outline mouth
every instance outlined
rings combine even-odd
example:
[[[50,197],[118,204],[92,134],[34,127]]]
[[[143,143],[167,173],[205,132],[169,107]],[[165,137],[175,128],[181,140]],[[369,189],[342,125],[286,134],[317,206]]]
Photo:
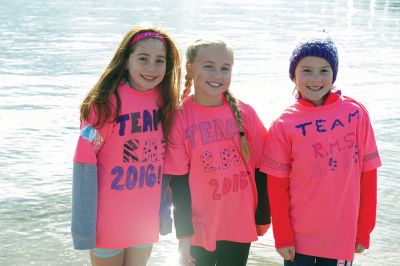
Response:
[[[222,83],[212,82],[208,82],[206,83],[212,87],[217,88],[218,88],[222,86]]]
[[[141,77],[145,80],[150,82],[155,80],[157,77],[158,76],[146,75],[141,75]]]
[[[315,91],[316,92],[321,90],[325,87],[321,86],[306,86],[306,88],[312,91]]]

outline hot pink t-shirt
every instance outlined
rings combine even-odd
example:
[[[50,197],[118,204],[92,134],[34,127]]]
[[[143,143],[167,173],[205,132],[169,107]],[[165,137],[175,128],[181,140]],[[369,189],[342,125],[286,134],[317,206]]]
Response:
[[[139,244],[152,243],[158,241],[159,226],[160,188],[165,145],[158,107],[159,89],[157,88],[145,92],[141,92],[133,89],[126,84],[121,84],[118,91],[121,101],[120,114],[116,122],[109,122],[99,129],[94,130],[91,126],[95,120],[95,114],[92,108],[88,121],[83,121],[81,128],[82,132],[77,145],[74,161],[82,163],[97,164],[98,178],[98,201],[96,235],[96,247],[103,248],[124,248]],[[115,107],[116,99],[113,95],[110,100]]]
[[[193,245],[201,246],[211,251],[216,249],[216,241],[223,240],[248,243],[257,239],[255,223],[255,212],[257,204],[257,194],[254,174],[255,168],[259,167],[261,159],[266,130],[253,109],[248,105],[240,103],[244,125],[245,133],[251,149],[251,160],[245,164],[242,158],[239,140],[238,128],[230,106],[225,102],[222,106],[212,107],[202,106],[196,103],[189,97],[184,103],[182,108],[177,114],[169,136],[169,141],[165,159],[164,170],[165,174],[178,175],[189,174],[189,182],[192,204],[192,219],[194,230],[192,241]]]
[[[290,178],[290,218],[296,241],[296,252],[308,255],[338,259],[352,260],[354,255],[360,199],[360,179],[362,172],[378,168],[381,164],[368,114],[364,107],[352,99],[341,96],[335,103],[317,107],[304,106],[298,102],[288,108],[284,112],[272,125],[266,142],[261,171],[277,177]]]

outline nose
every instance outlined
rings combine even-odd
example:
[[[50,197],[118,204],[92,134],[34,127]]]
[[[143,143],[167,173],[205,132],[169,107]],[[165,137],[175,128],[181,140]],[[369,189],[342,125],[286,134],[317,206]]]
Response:
[[[150,63],[146,64],[146,71],[150,72],[154,72],[156,69],[156,62],[148,62]]]
[[[218,78],[222,78],[224,75],[223,71],[221,70],[214,69],[211,73],[211,75]]]
[[[322,76],[318,73],[314,73],[311,75],[311,79],[319,81],[322,80]]]

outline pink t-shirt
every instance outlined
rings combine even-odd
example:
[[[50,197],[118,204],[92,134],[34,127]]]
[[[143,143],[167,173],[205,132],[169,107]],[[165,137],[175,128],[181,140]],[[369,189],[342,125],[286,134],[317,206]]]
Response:
[[[118,90],[121,101],[120,114],[116,122],[108,122],[102,127],[95,130],[91,126],[95,120],[95,114],[92,108],[88,121],[83,121],[81,128],[81,135],[79,139],[74,158],[75,162],[97,164],[98,184],[98,201],[96,235],[96,247],[103,248],[125,248],[130,246],[154,242],[158,241],[160,197],[161,189],[160,187],[164,155],[166,146],[160,120],[158,103],[159,93],[158,87],[144,93],[133,89],[126,84],[121,84]],[[114,95],[110,100],[115,107],[116,99]]]
[[[317,107],[310,107],[302,105],[298,102],[288,108],[284,112],[272,125],[266,142],[262,164],[261,171],[277,177],[290,178],[290,218],[296,241],[296,252],[308,255],[338,259],[353,260],[355,246],[360,196],[360,179],[362,172],[378,168],[381,164],[368,114],[364,107],[351,98],[341,96],[335,103]]]
[[[254,174],[255,168],[259,167],[262,155],[262,149],[266,134],[266,130],[253,109],[248,105],[240,103],[244,125],[245,133],[251,149],[251,159],[245,164],[242,158],[239,140],[238,128],[230,106],[225,102],[222,106],[212,107],[202,106],[196,103],[189,97],[184,103],[182,108],[177,114],[170,135],[165,159],[164,170],[165,174],[178,175],[189,174],[189,182],[192,204],[192,218],[194,233],[192,241],[193,245],[201,246],[211,251],[216,249],[216,241],[223,240],[248,243],[257,239],[255,223],[255,212],[257,204],[257,194]]]

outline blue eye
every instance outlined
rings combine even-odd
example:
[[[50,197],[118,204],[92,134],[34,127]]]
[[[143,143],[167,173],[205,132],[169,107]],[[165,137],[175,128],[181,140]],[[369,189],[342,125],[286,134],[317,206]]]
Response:
[[[164,64],[165,62],[166,61],[162,59],[158,59],[156,62],[160,64]]]
[[[225,67],[221,69],[223,72],[230,72],[230,68]]]

